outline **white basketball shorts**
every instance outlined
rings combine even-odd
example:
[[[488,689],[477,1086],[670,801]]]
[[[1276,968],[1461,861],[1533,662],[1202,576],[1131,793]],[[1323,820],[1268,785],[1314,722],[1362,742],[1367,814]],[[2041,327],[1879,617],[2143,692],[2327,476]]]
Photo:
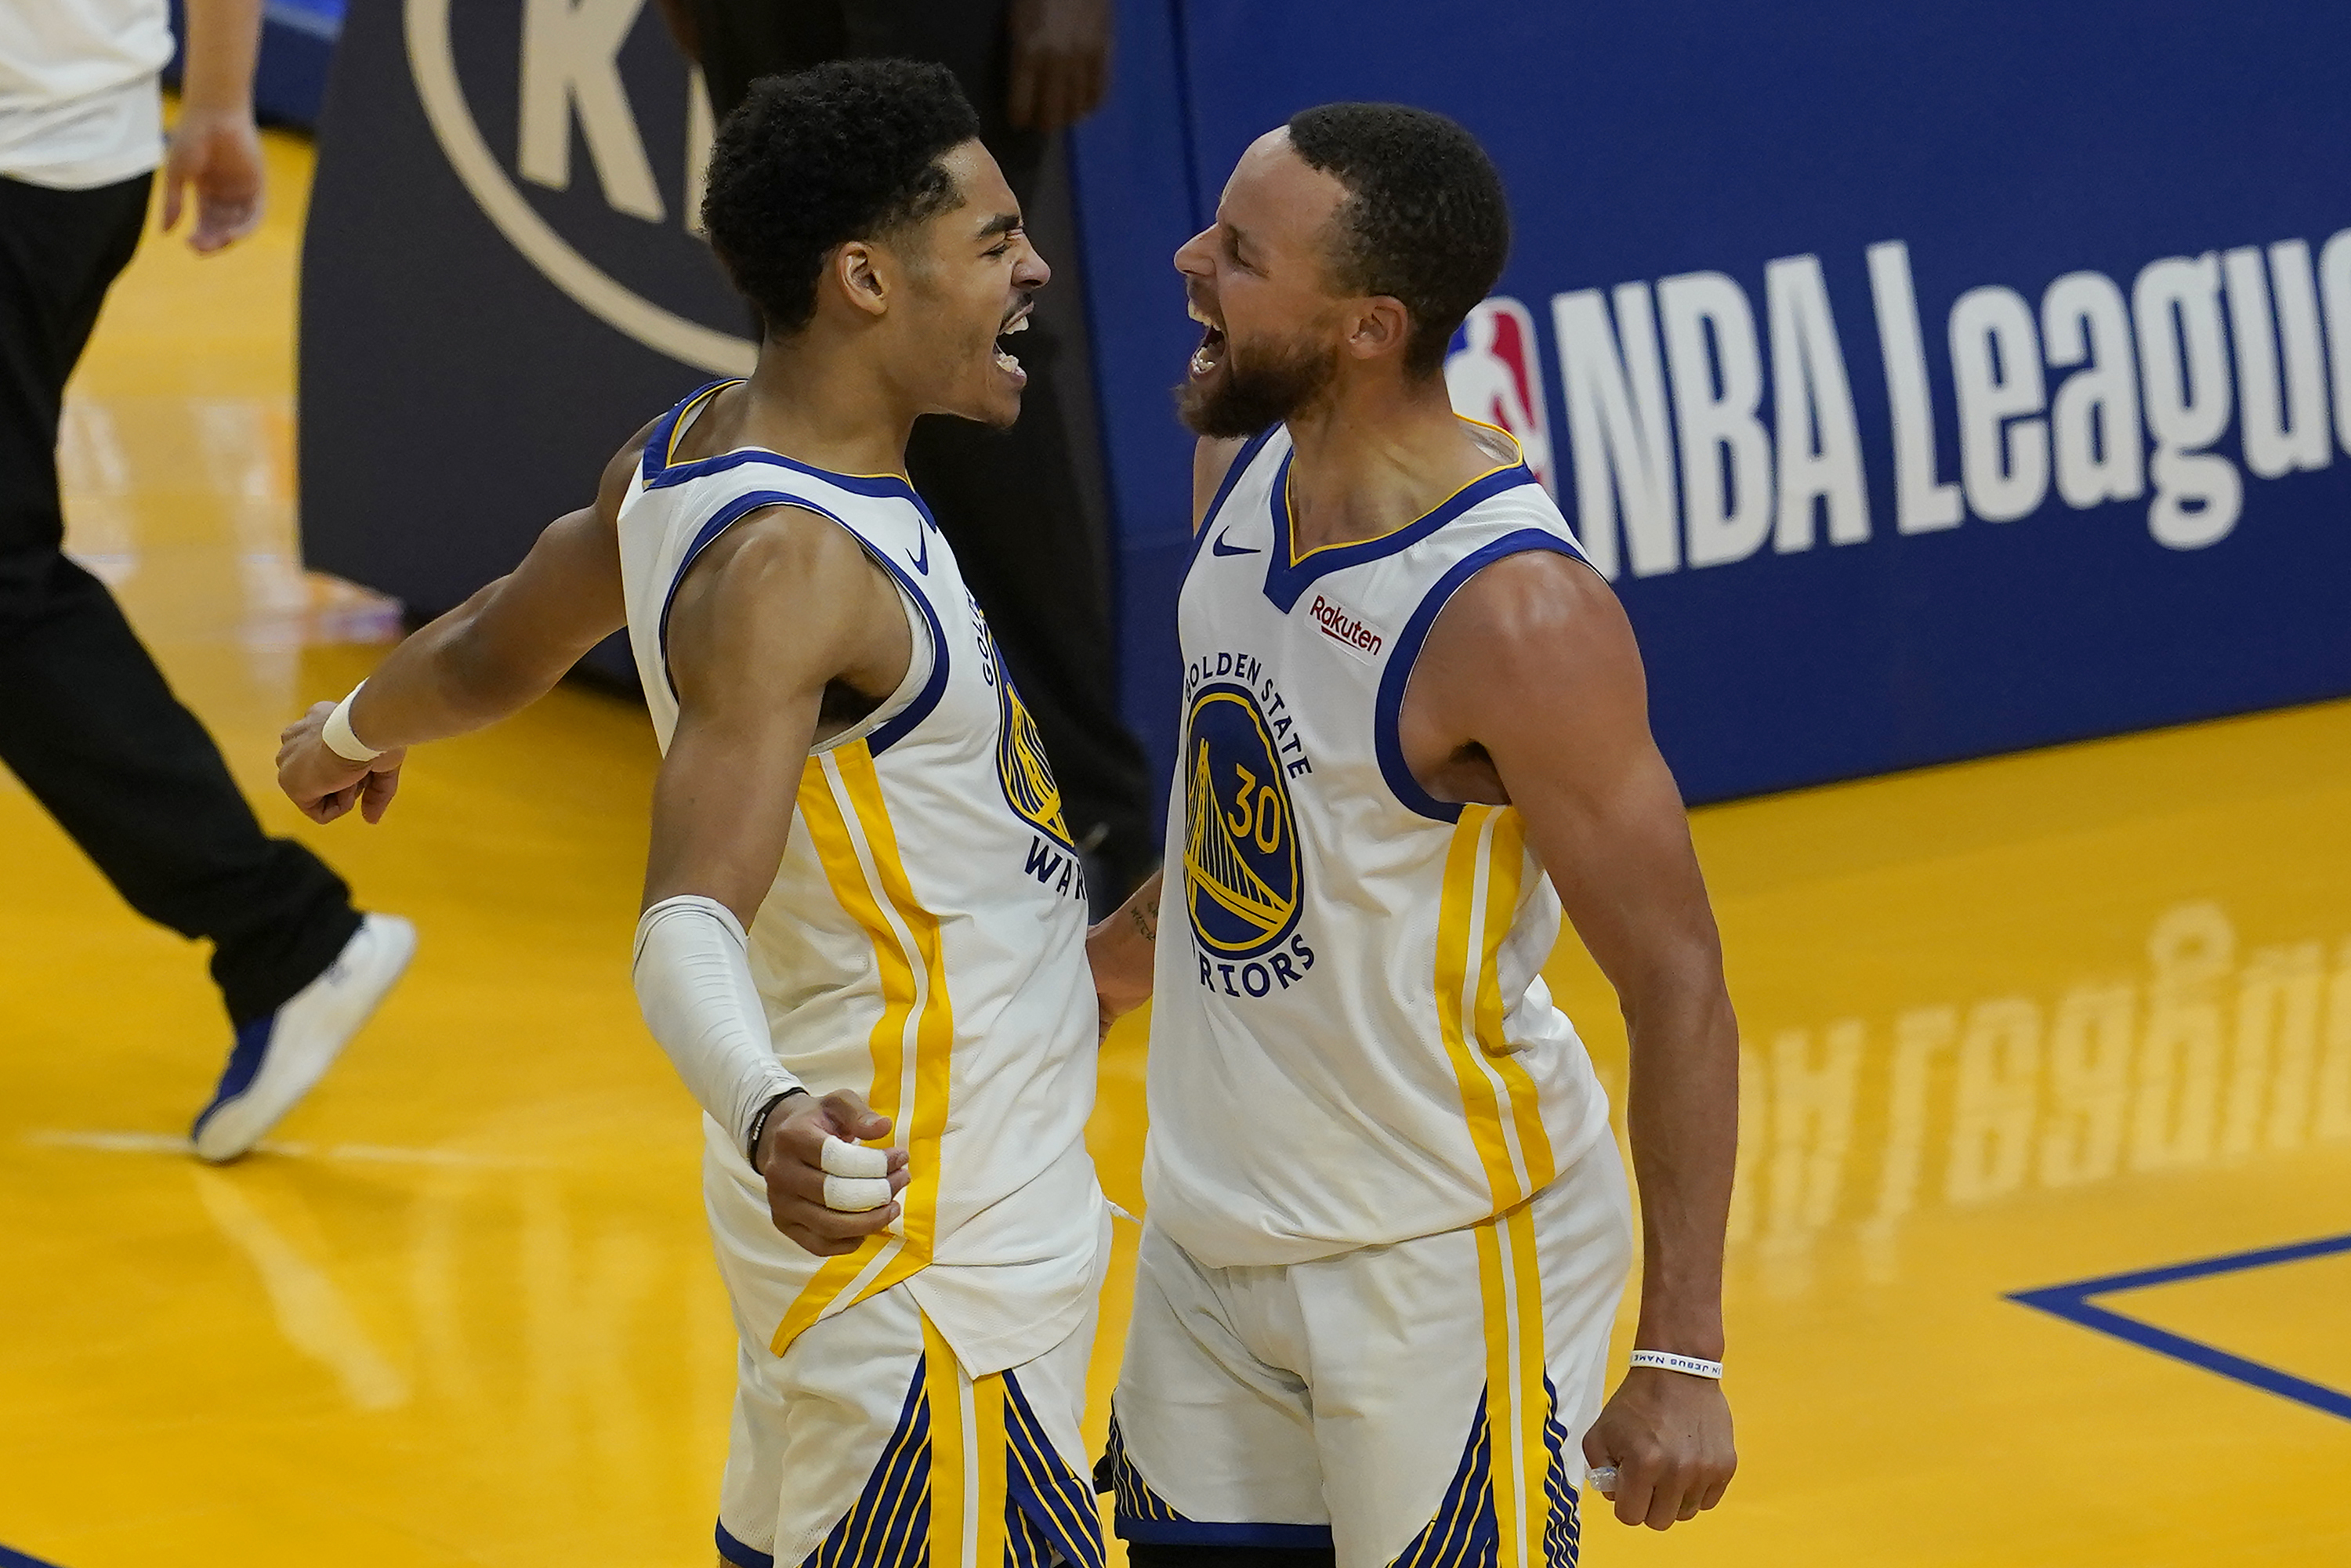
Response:
[[[720,1557],[739,1568],[1050,1568],[1058,1556],[1075,1568],[1105,1568],[1099,1518],[1083,1470],[1081,1423],[1093,1315],[1058,1346],[1022,1366],[972,1379],[902,1283],[807,1329],[778,1359],[760,1346],[744,1348],[716,1533]]]
[[[1102,1479],[1115,1494],[1116,1533],[1134,1542],[1334,1548],[1339,1568],[1419,1568],[1485,1561],[1504,1568],[1569,1568],[1576,1555],[1582,1437],[1602,1407],[1610,1334],[1629,1270],[1634,1243],[1626,1182],[1614,1143],[1604,1140],[1527,1203],[1477,1226],[1293,1265],[1209,1269],[1145,1221],[1134,1312]]]
[[[778,1254],[806,1256],[774,1229],[763,1191],[720,1133],[705,1145],[705,1202],[738,1335],[738,1378],[716,1539],[721,1560],[743,1568],[1050,1568],[1057,1559],[1074,1568],[1104,1568],[1104,1550],[1081,1427],[1101,1282],[1110,1257],[1106,1210],[1082,1315],[1063,1338],[1024,1362],[975,1378],[914,1294],[927,1270],[810,1324],[777,1356],[769,1343],[795,1299],[798,1277],[769,1266]]]

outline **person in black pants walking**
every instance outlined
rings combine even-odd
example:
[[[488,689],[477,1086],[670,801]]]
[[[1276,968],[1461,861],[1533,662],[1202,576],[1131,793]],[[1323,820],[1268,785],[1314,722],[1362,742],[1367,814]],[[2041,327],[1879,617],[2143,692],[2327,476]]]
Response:
[[[1029,376],[1020,422],[1008,433],[938,417],[918,423],[907,452],[908,474],[932,507],[987,617],[1041,735],[1063,794],[1064,814],[1078,847],[1092,857],[1098,913],[1112,909],[1161,861],[1145,756],[1117,714],[1102,495],[1081,293],[1073,234],[1050,232],[1070,225],[1062,131],[1096,107],[1108,83],[1111,0],[662,0],[680,47],[702,67],[715,114],[723,120],[758,78],[841,58],[899,57],[946,65],[980,114],[982,139],[1002,169],[1056,275],[1040,296],[1019,356]]]
[[[165,1],[45,0],[0,43],[0,758],[141,915],[214,946],[212,968],[235,1032],[228,1066],[192,1134],[196,1154],[214,1161],[244,1155],[317,1082],[404,969],[415,939],[407,921],[355,911],[343,881],[300,845],[266,838],[204,727],[174,696],[104,584],[66,556],[56,451],[63,392],[110,286],[137,248],[162,149],[159,69],[172,52]],[[166,165],[165,227],[177,225],[185,187],[195,194],[191,244],[214,251],[250,232],[260,217],[263,173],[250,98],[260,0],[189,0],[184,111]]]

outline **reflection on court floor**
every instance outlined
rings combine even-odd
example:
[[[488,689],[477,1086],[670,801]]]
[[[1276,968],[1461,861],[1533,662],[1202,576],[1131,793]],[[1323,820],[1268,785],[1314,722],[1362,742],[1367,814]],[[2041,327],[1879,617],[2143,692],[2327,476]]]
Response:
[[[151,246],[118,291],[74,394],[65,441],[73,548],[105,571],[277,830],[318,844],[373,905],[412,915],[423,936],[413,974],[318,1096],[251,1162],[209,1171],[177,1152],[227,1040],[196,952],[129,915],[16,784],[0,775],[0,1035],[8,1041],[0,1137],[0,1542],[64,1568],[345,1563],[363,1568],[705,1567],[732,1388],[733,1333],[701,1224],[694,1109],[640,1026],[626,977],[653,754],[641,711],[567,689],[510,726],[418,758],[390,823],[313,831],[266,793],[277,727],[306,700],[343,691],[381,655],[381,604],[298,573],[291,523],[290,290],[304,154],[273,141],[278,213],[252,246],[206,264]],[[1748,1043],[1729,1298],[1730,1378],[1744,1466],[1721,1511],[1661,1537],[1587,1520],[1589,1563],[2131,1568],[2178,1563],[2314,1568],[2351,1562],[2351,1420],[2011,1297],[2052,1290],[2327,1391],[2351,1390],[2351,1253],[2315,1254],[2095,1292],[2089,1285],[2351,1233],[2351,705],[2333,705],[1710,809],[1696,821]],[[1123,1025],[1107,1049],[1092,1141],[1113,1198],[1140,1207],[1141,1030]],[[1572,942],[1549,968],[1621,1109],[1626,1061],[1613,998]],[[1094,1436],[1128,1305],[1134,1230],[1123,1224],[1094,1371]]]
[[[2068,1188],[2143,1172],[2185,1170],[2320,1141],[2351,1142],[2351,934],[2241,949],[2233,923],[2220,904],[2198,901],[2167,909],[2148,929],[2143,969],[2081,977],[2060,991],[1927,1002],[1892,1014],[1782,1029],[1742,1051],[1740,1164],[1730,1225],[1733,1242],[1755,1240],[1765,1257],[1796,1255],[1825,1226],[1846,1222],[1887,1268],[1906,1221],[1921,1205],[1979,1205],[2026,1187]]]

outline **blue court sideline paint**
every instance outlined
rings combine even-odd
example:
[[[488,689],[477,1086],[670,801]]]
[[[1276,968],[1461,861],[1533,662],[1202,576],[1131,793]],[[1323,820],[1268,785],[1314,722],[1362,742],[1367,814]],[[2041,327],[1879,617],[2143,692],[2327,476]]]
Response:
[[[2090,1298],[2351,1251],[2351,1233],[2014,1293],[2006,1298],[2350,1421],[2351,1396],[2153,1326],[2092,1303]]]

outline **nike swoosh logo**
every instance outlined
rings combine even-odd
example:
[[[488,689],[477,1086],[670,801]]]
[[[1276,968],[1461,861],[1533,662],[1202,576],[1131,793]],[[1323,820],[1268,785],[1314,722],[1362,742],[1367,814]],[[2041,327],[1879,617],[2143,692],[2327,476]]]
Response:
[[[1229,533],[1229,528],[1220,533],[1212,542],[1212,554],[1220,557],[1249,555],[1262,553],[1260,548],[1230,546],[1226,542]]]
[[[928,548],[927,530],[919,535],[921,550],[919,555],[911,557],[917,570],[925,576],[928,574]]]

